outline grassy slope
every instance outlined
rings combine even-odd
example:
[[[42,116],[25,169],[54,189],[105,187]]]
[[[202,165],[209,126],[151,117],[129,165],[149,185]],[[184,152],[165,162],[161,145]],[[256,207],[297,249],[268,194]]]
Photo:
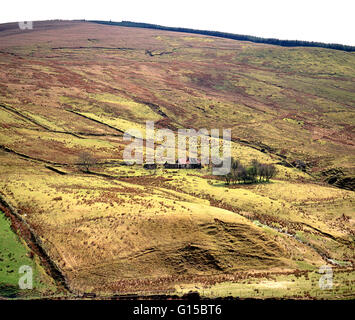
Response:
[[[21,35],[3,36],[6,52],[23,57],[20,62],[16,56],[2,55],[3,67],[2,82],[4,86],[2,100],[36,115],[43,124],[48,121],[65,130],[86,132],[88,128],[72,120],[78,118],[67,114],[66,109],[92,113],[103,118],[118,117],[125,121],[142,122],[147,119],[158,120],[162,118],[143,104],[134,101],[144,101],[157,104],[175,126],[192,127],[232,127],[233,136],[258,144],[263,143],[286,155],[292,160],[299,158],[306,160],[315,172],[339,166],[346,174],[352,174],[354,158],[352,129],[354,97],[353,89],[355,54],[315,48],[284,48],[197,36],[189,36],[173,33],[75,23],[69,26],[59,27],[63,38],[58,39],[50,46],[41,39],[43,30],[21,39]],[[144,52],[147,48],[161,52],[172,52],[165,55],[151,57]],[[58,31],[54,28],[43,37],[51,39]],[[95,39],[95,43],[86,39],[89,35]],[[94,49],[78,49],[80,45]],[[21,69],[15,67],[14,63],[21,64]],[[106,37],[106,30],[110,30],[110,37]],[[53,63],[53,57],[62,63]],[[70,33],[70,37],[63,36]]]
[[[208,170],[185,172],[164,171],[148,172],[138,167],[102,166],[94,170],[115,176],[114,180],[79,173],[73,165],[80,151],[89,150],[102,161],[121,159],[124,146],[121,131],[130,127],[141,128],[146,119],[158,121],[173,128],[185,127],[232,128],[233,138],[247,140],[254,146],[268,145],[275,150],[264,153],[239,142],[233,143],[233,154],[246,162],[254,158],[270,163],[280,163],[280,157],[275,153],[283,153],[290,161],[300,157],[310,164],[309,170],[316,174],[326,169],[339,167],[347,174],[352,175],[354,155],[352,143],[354,54],[322,49],[298,48],[289,49],[199,36],[189,36],[166,32],[101,26],[84,23],[53,23],[48,27],[40,24],[35,32],[27,34],[2,32],[0,60],[0,100],[7,108],[0,107],[0,144],[36,159],[65,164],[61,169],[69,174],[61,176],[43,167],[47,162],[29,161],[7,152],[1,152],[1,193],[23,214],[45,243],[46,248],[68,278],[72,289],[108,293],[150,291],[153,283],[157,290],[174,290],[175,285],[201,281],[207,285],[212,278],[222,274],[232,274],[247,270],[313,270],[326,262],[324,256],[339,261],[354,261],[353,248],[354,234],[353,192],[317,184],[315,178],[298,170],[278,165],[279,175],[272,183],[253,186],[225,187],[221,181],[212,179]],[[152,57],[145,54],[146,50],[171,53]],[[281,233],[280,228],[294,237]],[[344,284],[351,290],[352,284]]]
[[[346,269],[334,272],[333,281],[333,288],[324,290],[320,289],[318,283],[321,275],[317,271],[301,274],[261,274],[254,278],[242,277],[236,281],[230,281],[220,282],[206,286],[200,283],[186,285],[176,286],[176,290],[180,295],[185,294],[191,291],[198,291],[204,296],[211,298],[236,296],[242,298],[282,298],[311,299],[352,299],[355,280],[355,271]]]
[[[94,289],[106,292],[115,287],[115,280],[124,279],[196,274],[204,275],[250,269],[277,268],[281,267],[294,268],[298,264],[291,259],[306,259],[310,265],[321,263],[321,258],[307,248],[287,238],[282,245],[277,244],[278,234],[264,234],[262,229],[241,216],[226,210],[210,207],[208,201],[171,191],[163,186],[151,186],[165,181],[163,176],[144,176],[137,178],[137,183],[78,175],[74,173],[63,177],[47,172],[39,167],[27,168],[22,173],[19,182],[12,179],[12,170],[6,173],[2,190],[26,218],[42,238],[52,256],[69,278],[74,289],[90,291]]]
[[[5,296],[12,297],[19,295],[23,297],[30,296],[35,296],[49,293],[54,287],[43,269],[39,264],[36,257],[32,258],[29,255],[30,251],[24,242],[23,243],[11,229],[9,220],[0,211],[0,232],[1,236],[0,249],[0,296]],[[24,265],[32,267],[33,273],[33,290],[28,289],[24,290],[19,289],[19,279],[24,275],[19,273],[19,268]]]

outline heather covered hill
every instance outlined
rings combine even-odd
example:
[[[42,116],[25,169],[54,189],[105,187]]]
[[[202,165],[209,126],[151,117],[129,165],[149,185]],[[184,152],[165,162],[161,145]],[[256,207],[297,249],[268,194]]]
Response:
[[[40,241],[44,251],[58,269],[72,296],[89,292],[105,295],[128,293],[150,294],[155,293],[181,294],[197,287],[208,296],[237,295],[247,297],[255,295],[254,284],[263,283],[263,296],[325,296],[335,294],[342,297],[353,296],[354,284],[354,147],[355,53],[322,48],[286,47],[193,34],[98,24],[80,21],[44,21],[34,23],[34,30],[20,30],[16,24],[0,25],[0,192],[5,201],[32,229]],[[144,170],[141,165],[123,166],[122,155],[128,142],[123,140],[123,133],[130,128],[143,129],[147,120],[154,121],[157,128],[169,128],[175,131],[180,128],[232,128],[232,155],[247,167],[255,158],[261,163],[275,166],[278,174],[267,182],[225,184],[223,178],[211,175],[211,167],[187,170],[163,169]],[[331,264],[339,282],[335,292],[324,292],[304,282],[309,277],[316,286],[318,267],[327,263]],[[83,170],[77,164],[84,152],[95,159],[92,166]],[[9,209],[0,207],[1,211],[11,215]]]
[[[108,26],[82,22],[38,22],[33,30],[10,29],[10,25],[1,32],[1,85],[2,103],[8,103],[11,107],[21,106],[21,110],[36,113],[37,117],[52,118],[56,126],[64,130],[85,131],[80,125],[76,129],[67,110],[90,113],[107,117],[118,116],[122,119],[142,123],[147,118],[177,127],[212,128],[232,128],[233,138],[286,157],[289,162],[300,159],[306,163],[308,171],[324,179],[330,178],[332,169],[340,173],[339,179],[353,175],[354,151],[354,73],[355,59],[353,53],[319,48],[289,48],[196,35],[147,29]]]

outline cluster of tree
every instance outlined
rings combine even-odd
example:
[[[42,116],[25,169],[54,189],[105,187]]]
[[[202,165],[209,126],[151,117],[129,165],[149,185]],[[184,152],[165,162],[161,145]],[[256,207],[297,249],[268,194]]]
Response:
[[[248,41],[256,43],[262,43],[282,46],[289,47],[319,47],[339,50],[351,52],[355,51],[355,46],[352,46],[339,44],[304,41],[294,40],[283,40],[272,38],[265,38],[246,35],[235,34],[215,31],[200,30],[185,28],[170,27],[162,26],[154,24],[142,23],[127,21],[116,22],[95,20],[91,20],[90,22],[112,25],[143,28],[155,29],[171,31],[189,33],[206,35],[236,40],[244,41]]]
[[[272,164],[265,164],[261,163],[254,159],[248,167],[244,166],[237,160],[233,158],[231,160],[231,169],[229,173],[223,176],[227,185],[233,183],[233,184],[242,182],[245,183],[249,182],[252,183],[264,181],[268,181],[276,175],[277,171],[276,167]]]
[[[79,153],[77,165],[83,172],[90,172],[90,168],[91,168],[98,164],[98,160],[88,152],[84,152],[86,151]]]

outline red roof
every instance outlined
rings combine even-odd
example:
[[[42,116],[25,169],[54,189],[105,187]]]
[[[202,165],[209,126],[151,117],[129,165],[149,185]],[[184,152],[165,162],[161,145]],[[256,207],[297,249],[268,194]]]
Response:
[[[200,164],[200,160],[198,159],[193,158],[189,159],[184,158],[180,158],[176,161],[178,161],[178,164]]]
[[[178,161],[179,164],[189,164],[189,160],[185,158],[179,158]]]

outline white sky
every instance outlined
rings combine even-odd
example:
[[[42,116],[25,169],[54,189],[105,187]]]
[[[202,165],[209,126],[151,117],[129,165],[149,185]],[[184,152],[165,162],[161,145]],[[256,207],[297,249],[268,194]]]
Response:
[[[314,41],[355,45],[355,0],[296,0],[292,1],[282,0],[249,0],[241,1],[213,0],[181,0],[177,1],[167,0],[94,0],[11,0],[3,1],[0,12],[0,23],[20,21],[29,21],[59,19],[67,19],[108,20],[117,21],[126,20],[159,24],[161,25],[220,31],[266,37],[272,37],[282,39]]]

